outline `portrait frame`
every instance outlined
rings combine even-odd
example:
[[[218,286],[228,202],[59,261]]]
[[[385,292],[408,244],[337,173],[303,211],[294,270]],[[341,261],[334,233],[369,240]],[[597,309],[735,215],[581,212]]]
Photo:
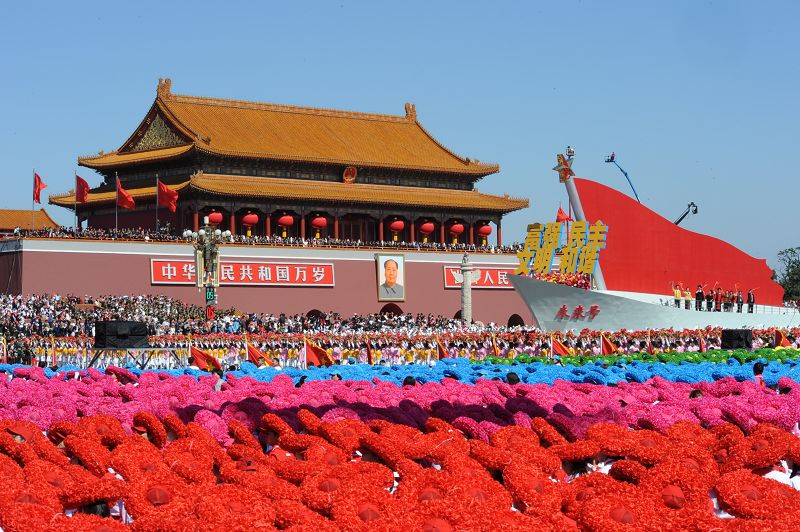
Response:
[[[405,268],[404,255],[397,253],[381,253],[375,255],[376,279],[376,288],[377,298],[379,302],[401,302],[406,300],[405,291],[407,288],[405,284]],[[393,286],[386,279],[387,273],[386,262],[393,261],[396,265],[396,280]],[[398,293],[390,293],[393,291]],[[389,274],[391,278],[391,272]]]

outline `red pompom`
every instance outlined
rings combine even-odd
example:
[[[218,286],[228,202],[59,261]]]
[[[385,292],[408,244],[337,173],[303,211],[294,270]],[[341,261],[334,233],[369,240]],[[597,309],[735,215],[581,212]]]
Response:
[[[661,493],[662,501],[663,499],[665,505],[673,509],[680,509],[684,507],[686,500],[683,492],[681,488],[675,485],[669,485],[664,487]]]
[[[635,523],[636,519],[632,512],[623,506],[617,506],[610,511],[610,517],[615,521],[625,524],[631,524]]]

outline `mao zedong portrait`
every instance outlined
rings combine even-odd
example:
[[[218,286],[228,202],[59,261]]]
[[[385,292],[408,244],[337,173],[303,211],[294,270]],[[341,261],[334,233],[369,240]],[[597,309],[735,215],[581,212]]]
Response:
[[[404,299],[404,289],[403,285],[398,283],[398,275],[399,271],[398,262],[394,259],[386,259],[383,264],[385,282],[379,286],[379,299]]]

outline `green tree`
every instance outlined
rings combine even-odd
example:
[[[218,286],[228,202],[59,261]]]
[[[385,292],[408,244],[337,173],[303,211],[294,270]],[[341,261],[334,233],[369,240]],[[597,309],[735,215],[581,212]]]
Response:
[[[783,268],[779,281],[785,291],[784,300],[800,300],[800,247],[784,249],[778,253],[778,258]]]

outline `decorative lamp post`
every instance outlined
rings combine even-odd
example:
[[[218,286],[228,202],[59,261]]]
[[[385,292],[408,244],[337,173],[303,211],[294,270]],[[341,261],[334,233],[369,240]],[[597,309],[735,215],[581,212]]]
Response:
[[[285,214],[278,218],[277,223],[281,227],[282,231],[282,238],[287,238],[287,228],[292,226],[294,223],[294,219],[292,215]]]
[[[428,243],[428,237],[434,232],[435,228],[434,224],[428,220],[419,226],[419,233],[423,235],[423,243]]]
[[[231,231],[223,231],[210,225],[210,216],[205,216],[204,225],[197,232],[186,230],[183,234],[184,238],[194,241],[196,284],[197,288],[206,288],[206,315],[208,319],[213,319],[213,306],[216,302],[216,290],[219,286],[220,282],[219,244],[231,237]]]
[[[242,223],[246,228],[246,236],[249,237],[251,236],[252,232],[251,230],[253,226],[257,225],[259,219],[257,214],[253,213],[249,213],[242,217]]]
[[[311,220],[311,225],[315,230],[315,238],[318,239],[320,238],[321,230],[327,227],[327,219],[323,216],[317,216]]]
[[[403,230],[405,226],[405,222],[402,220],[395,220],[390,223],[389,228],[392,232],[393,236],[393,241],[397,241],[398,237],[397,233]]]
[[[464,231],[464,225],[461,223],[456,223],[451,225],[449,231],[453,237],[453,244],[456,244],[458,242],[458,238]]]

